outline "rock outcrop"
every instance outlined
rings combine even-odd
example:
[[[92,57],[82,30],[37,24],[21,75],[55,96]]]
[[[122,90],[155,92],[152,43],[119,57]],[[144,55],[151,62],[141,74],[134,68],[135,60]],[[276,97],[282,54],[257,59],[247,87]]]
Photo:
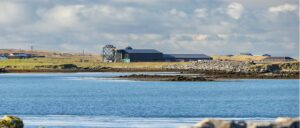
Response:
[[[133,75],[129,75],[119,76],[115,78],[119,78],[131,80],[144,81],[191,81],[189,82],[196,81],[194,82],[199,81],[213,81],[212,79],[208,79],[202,76],[194,75],[196,76],[190,75],[184,75],[186,76],[182,75],[154,75],[138,74],[131,74]]]
[[[5,68],[0,68],[0,73],[5,73],[6,72]]]

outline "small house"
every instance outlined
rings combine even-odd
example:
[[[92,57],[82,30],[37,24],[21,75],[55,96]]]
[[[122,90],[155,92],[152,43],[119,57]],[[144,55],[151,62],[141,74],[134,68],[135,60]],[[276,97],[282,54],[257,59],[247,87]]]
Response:
[[[271,57],[271,55],[269,54],[264,54],[261,56]]]
[[[250,56],[254,56],[253,55],[252,53],[240,53],[240,55]]]
[[[4,60],[9,59],[5,56],[0,56],[0,60]]]
[[[20,59],[31,58],[32,56],[32,54],[22,53],[12,53],[12,54],[8,56],[8,58],[15,59]]]

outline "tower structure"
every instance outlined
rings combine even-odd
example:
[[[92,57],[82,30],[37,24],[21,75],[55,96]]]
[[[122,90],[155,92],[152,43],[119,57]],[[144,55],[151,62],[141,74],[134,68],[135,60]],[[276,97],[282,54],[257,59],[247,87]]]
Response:
[[[106,45],[103,47],[103,51],[102,56],[103,62],[115,62],[116,58],[115,60],[116,56],[116,52],[117,50],[115,46],[111,45]]]

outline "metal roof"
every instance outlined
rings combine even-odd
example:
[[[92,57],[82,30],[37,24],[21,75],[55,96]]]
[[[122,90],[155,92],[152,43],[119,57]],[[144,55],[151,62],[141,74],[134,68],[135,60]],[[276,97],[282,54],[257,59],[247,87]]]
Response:
[[[153,49],[124,49],[125,52],[130,53],[162,53],[160,51]]]
[[[252,53],[240,53],[240,55],[244,55],[253,56]]]
[[[264,54],[261,56],[267,56],[271,57],[271,55],[269,54]]]
[[[195,58],[193,59],[202,58],[212,58],[204,54],[165,54],[164,53],[163,58],[168,59],[175,59],[188,58],[192,59]]]

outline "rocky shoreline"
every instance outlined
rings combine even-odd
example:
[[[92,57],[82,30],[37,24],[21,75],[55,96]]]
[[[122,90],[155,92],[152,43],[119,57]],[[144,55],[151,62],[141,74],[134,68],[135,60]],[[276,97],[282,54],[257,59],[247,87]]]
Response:
[[[275,64],[256,64],[252,62],[223,61],[202,61],[198,62],[194,62],[184,65],[176,65],[176,64],[165,66],[159,68],[131,67],[94,67],[79,67],[73,64],[53,65],[36,66],[36,68],[32,69],[26,69],[4,68],[0,68],[0,73],[54,73],[58,72],[61,73],[84,72],[180,72],[182,77],[174,78],[163,76],[131,76],[121,77],[124,78],[137,80],[141,80],[168,81],[203,81],[219,79],[299,79],[299,62],[295,62]],[[185,74],[198,74],[192,77],[186,77]],[[202,77],[196,76],[198,75]]]
[[[298,118],[278,117],[280,118],[275,119],[275,121],[252,121],[234,120],[229,120],[211,119],[205,119],[195,124],[194,126],[190,127],[181,127],[184,128],[299,128],[300,119]]]
[[[227,79],[299,79],[299,73],[297,72],[292,72],[294,73],[289,72],[275,73],[242,73],[230,72],[210,71],[186,71],[184,72],[179,73],[181,74],[167,75],[157,75],[137,74],[128,75],[120,76],[115,77],[117,78],[130,80],[141,81],[196,81],[217,81]]]
[[[87,72],[146,72],[175,72],[180,73],[179,76],[185,76],[183,77],[177,77],[180,79],[184,79],[187,81],[205,81],[207,80],[200,80],[200,76],[202,78],[213,80],[218,79],[300,79],[299,76],[299,72],[297,71],[292,71],[294,72],[289,71],[271,72],[237,72],[223,71],[209,70],[187,69],[136,69],[132,68],[128,69],[116,68],[110,68],[102,67],[104,68],[90,69],[51,69],[19,70],[3,70],[5,69],[0,70],[0,73],[66,73]],[[120,78],[125,79],[125,78],[130,79],[138,80],[139,79],[145,81],[172,81],[172,77],[174,77],[174,75],[169,77],[165,76],[150,76],[144,75],[138,76],[135,75],[131,76],[120,76]],[[197,78],[194,80],[190,78],[186,78],[184,77],[188,75],[192,75],[190,74],[197,74],[192,77],[199,77],[199,80],[197,80]],[[176,80],[179,81],[184,81],[182,80]]]
[[[188,70],[181,73],[194,74],[201,74],[207,77],[207,78],[216,79],[299,79],[299,72],[268,72],[264,73],[254,72],[234,72],[216,71],[210,71],[192,70]]]
[[[186,127],[184,126],[178,128],[299,128],[300,118],[280,117],[279,117],[273,121],[257,121],[237,120],[225,120],[213,118],[209,118],[205,119],[202,120],[190,127],[191,126]],[[24,125],[23,120],[18,117],[5,115],[1,120],[0,118],[0,128],[24,128]],[[42,127],[44,126],[39,126]]]

